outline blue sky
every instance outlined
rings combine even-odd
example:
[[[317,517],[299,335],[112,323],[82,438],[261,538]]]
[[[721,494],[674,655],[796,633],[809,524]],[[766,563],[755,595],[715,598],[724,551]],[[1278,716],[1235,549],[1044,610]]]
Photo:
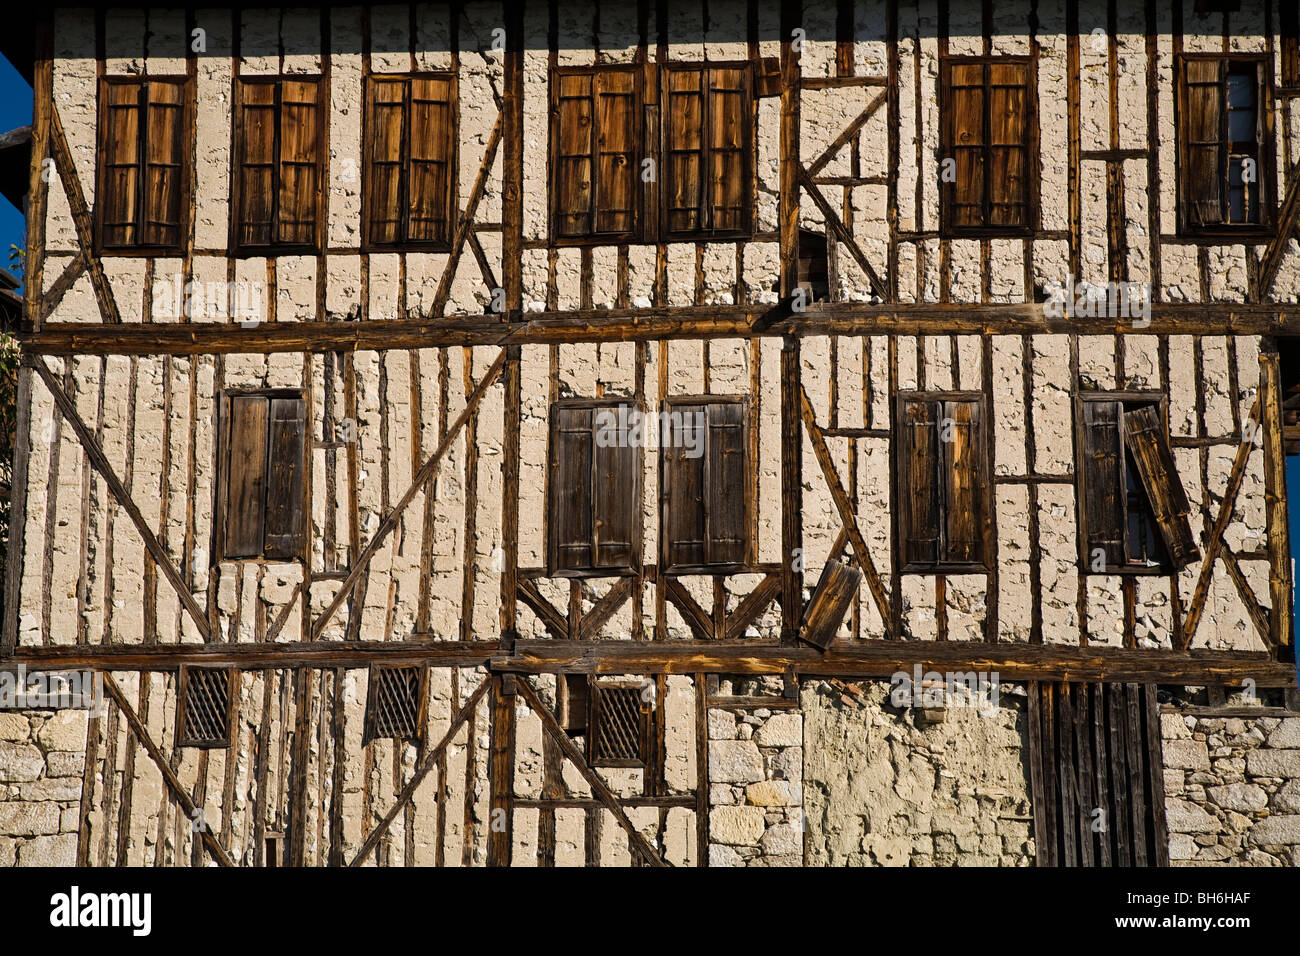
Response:
[[[0,56],[0,132],[30,124],[32,116],[32,90],[25,80],[4,58]],[[0,251],[3,255],[0,265],[8,265],[8,250],[11,243],[21,245],[25,243],[25,227],[22,212],[0,196]],[[1287,485],[1293,494],[1300,493],[1300,456],[1287,458]],[[1300,541],[1300,507],[1292,507],[1289,514],[1291,531],[1292,553],[1295,554],[1295,543]],[[1300,581],[1297,581],[1297,592],[1300,592]]]

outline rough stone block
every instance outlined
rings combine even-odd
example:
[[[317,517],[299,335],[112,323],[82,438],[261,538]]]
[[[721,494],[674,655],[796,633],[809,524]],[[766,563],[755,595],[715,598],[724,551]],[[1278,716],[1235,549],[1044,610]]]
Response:
[[[756,807],[740,806],[714,807],[710,812],[709,823],[710,837],[712,841],[731,846],[751,846],[756,844],[766,828],[762,810]]]
[[[1254,750],[1246,755],[1247,771],[1250,775],[1288,778],[1300,777],[1300,750]]]
[[[55,836],[41,836],[21,844],[18,853],[18,866],[75,866],[76,860],[77,837],[74,833]]]
[[[0,743],[0,782],[14,783],[35,780],[41,775],[45,768],[43,756],[37,747],[25,744]]]
[[[1261,788],[1252,784],[1236,783],[1231,785],[1206,788],[1206,793],[1209,800],[1223,808],[1248,813],[1254,813],[1264,809],[1268,801],[1267,793]]]
[[[80,751],[85,747],[88,711],[82,710],[66,709],[58,712],[44,724],[38,734],[38,741],[45,750],[66,751]]]
[[[710,782],[721,782],[746,783],[760,781],[765,776],[762,757],[756,745],[751,741],[710,741],[708,758]]]
[[[802,718],[799,714],[783,713],[772,717],[757,731],[756,740],[760,747],[773,747],[802,746]]]
[[[1164,761],[1165,766],[1172,769],[1193,770],[1210,770],[1208,749],[1204,742],[1193,740],[1166,740],[1163,745]]]
[[[11,803],[0,804],[0,833],[16,836],[33,836],[58,833],[60,821],[60,807],[54,802],[38,803]]]
[[[1220,828],[1219,820],[1200,807],[1183,800],[1166,800],[1167,827],[1171,833],[1185,833],[1189,834],[1217,832]]]
[[[1300,718],[1287,718],[1282,720],[1267,738],[1267,745],[1272,748],[1283,749],[1300,749]]]
[[[1300,814],[1270,816],[1258,822],[1251,830],[1248,838],[1251,843],[1258,845],[1293,845],[1300,844]]]

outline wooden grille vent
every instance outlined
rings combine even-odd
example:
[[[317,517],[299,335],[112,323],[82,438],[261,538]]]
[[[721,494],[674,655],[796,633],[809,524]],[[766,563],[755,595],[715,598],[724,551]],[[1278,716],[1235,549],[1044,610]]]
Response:
[[[422,691],[421,667],[395,667],[372,670],[367,706],[365,740],[390,739],[408,740],[418,738],[421,725]]]
[[[229,701],[230,675],[227,670],[187,668],[183,673],[183,710],[181,745],[200,747],[227,746],[229,742]]]
[[[642,734],[641,691],[638,687],[599,686],[598,701],[598,717],[594,731],[594,759],[600,762],[639,762],[643,761],[642,748]]]

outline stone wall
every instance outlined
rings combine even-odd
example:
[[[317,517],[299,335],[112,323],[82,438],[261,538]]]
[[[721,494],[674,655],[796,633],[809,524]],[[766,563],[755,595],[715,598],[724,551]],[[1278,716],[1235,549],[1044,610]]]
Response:
[[[806,861],[807,865],[1031,866],[1035,857],[1027,766],[1025,701],[1004,685],[997,707],[987,708],[988,717],[972,706],[926,711],[891,706],[887,681],[867,681],[856,684],[821,681],[805,684],[802,691],[807,759],[805,763]]]
[[[74,865],[76,860],[79,805],[81,796],[87,714],[81,710],[0,712],[0,867]]]
[[[1207,865],[1300,866],[1300,717],[1219,717],[1165,712],[1161,717],[1167,818],[1171,862],[1175,865]]]

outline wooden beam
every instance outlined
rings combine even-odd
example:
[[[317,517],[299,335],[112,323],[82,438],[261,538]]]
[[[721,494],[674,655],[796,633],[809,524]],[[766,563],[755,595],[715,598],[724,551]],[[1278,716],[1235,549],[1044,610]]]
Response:
[[[594,639],[601,628],[618,609],[630,598],[637,579],[633,577],[624,577],[619,579],[603,597],[582,617],[575,637],[580,640]]]
[[[1274,648],[1293,645],[1293,594],[1290,529],[1288,513],[1288,491],[1286,477],[1286,456],[1282,445],[1283,439],[1280,356],[1277,352],[1264,352],[1260,354],[1261,372],[1261,419],[1259,423],[1263,430],[1265,477],[1265,503],[1268,553],[1270,562],[1270,595],[1271,603],[1270,624],[1271,642]]]
[[[726,619],[723,631],[722,639],[731,641],[741,639],[749,625],[761,615],[770,603],[780,595],[782,582],[779,574],[769,573],[755,587]]]
[[[815,178],[818,174],[834,157],[862,128],[887,100],[887,92],[881,91],[868,105],[815,160],[806,167],[803,174],[809,178]],[[808,85],[806,80],[804,86]]]
[[[660,575],[657,579],[657,586],[663,588],[667,599],[677,608],[697,639],[707,641],[711,640],[715,637],[711,618],[700,606],[681,583],[675,577]]]
[[[435,293],[432,309],[433,315],[440,315],[446,306],[459,261],[479,203],[486,187],[486,183],[495,159],[495,155],[502,136],[502,117],[499,113],[486,145],[483,160],[452,240],[451,250]]]
[[[1260,262],[1256,301],[1264,301],[1270,292],[1285,253],[1300,220],[1300,162],[1293,164],[1289,172],[1287,193],[1279,213],[1275,234],[1266,247]]]
[[[210,641],[212,634],[207,617],[189,591],[171,559],[150,528],[94,436],[79,415],[74,404],[54,378],[43,359],[37,359],[33,366],[53,397],[61,413],[73,428],[91,464],[104,480],[115,500],[128,514],[141,537],[145,547],[176,592],[179,599],[204,639]]]
[[[848,250],[867,276],[873,291],[882,301],[889,301],[890,297],[884,284],[846,225],[806,171],[800,168],[798,175],[799,182],[820,210],[828,228]]]
[[[540,593],[533,578],[519,578],[518,587],[519,599],[535,613],[556,639],[566,640],[571,637],[569,632],[567,618]]]

